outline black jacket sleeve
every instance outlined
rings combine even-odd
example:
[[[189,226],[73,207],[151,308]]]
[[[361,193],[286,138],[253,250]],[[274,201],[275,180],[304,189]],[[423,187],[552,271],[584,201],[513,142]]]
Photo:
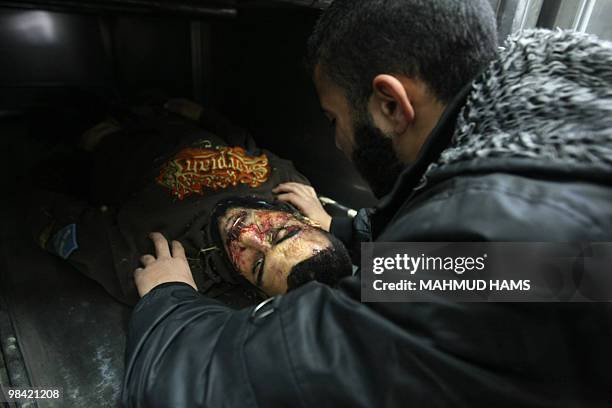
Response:
[[[369,209],[360,209],[355,217],[341,216],[333,217],[330,227],[330,232],[343,242],[349,251],[352,260],[355,265],[359,265],[361,253],[361,242],[370,242],[372,239],[372,235],[370,223],[370,217],[375,210]]]
[[[426,406],[431,407],[462,406],[500,406],[548,406],[522,392],[532,386],[530,377],[525,377],[523,368],[531,363],[531,356],[520,354],[526,348],[524,333],[531,333],[537,339],[551,331],[539,323],[520,328],[524,320],[521,309],[509,314],[503,304],[475,304],[471,305],[428,303],[366,305],[359,302],[360,277],[351,277],[344,280],[338,290],[313,282],[286,295],[277,297],[262,307],[234,311],[203,297],[186,285],[170,285],[156,289],[142,299],[132,316],[127,345],[127,366],[122,398],[125,407],[331,407]],[[555,316],[549,307],[539,311],[543,319]],[[495,355],[482,362],[482,352]],[[495,342],[488,335],[495,329]],[[547,354],[560,355],[556,348]]]
[[[350,244],[353,236],[353,218],[346,216],[337,216],[332,218],[332,221],[330,227],[330,232],[343,242],[346,245]]]
[[[338,289],[312,282],[288,294],[274,298],[262,307],[234,311],[203,297],[186,285],[170,285],[156,289],[142,299],[133,313],[128,336],[126,373],[122,398],[124,406],[133,407],[346,407],[405,406],[409,400],[414,406],[448,406],[454,403],[458,389],[468,389],[467,398],[479,398],[484,404],[498,400],[482,393],[483,388],[493,390],[500,379],[495,372],[483,377],[481,370],[441,349],[435,338],[456,339],[457,333],[438,333],[423,326],[437,309],[430,304],[413,304],[399,309],[392,304],[381,304],[375,308],[358,302],[361,286],[359,277],[351,277],[344,280]],[[489,318],[470,322],[479,335],[492,322]],[[450,310],[454,321],[460,310]],[[381,320],[381,314],[391,318]]]
[[[275,398],[266,387],[270,385],[274,390],[285,393],[291,393],[291,378],[286,355],[283,351],[287,349],[282,329],[266,330],[265,341],[253,347],[248,346],[248,340],[257,329],[258,315],[253,313],[254,309],[235,311],[201,295],[186,284],[169,284],[157,287],[140,300],[133,313],[129,329],[126,356],[126,372],[123,389],[122,401],[124,406],[135,407],[175,407],[224,406],[249,407],[258,405],[255,399],[258,392],[263,393],[269,398]],[[269,309],[258,310],[261,317],[275,308],[271,304]],[[252,379],[258,379],[258,386],[252,383]]]
[[[235,343],[241,340],[241,336],[235,336],[245,313],[237,313],[217,302],[201,295],[188,285],[179,283],[159,286],[143,297],[134,310],[130,323],[126,351],[126,371],[122,399],[124,406],[169,407],[194,406],[209,406],[210,401],[221,401],[225,404],[239,406],[237,402],[244,398],[236,384],[245,384],[246,380],[237,355],[233,355]],[[227,389],[235,389],[236,393],[227,393]],[[228,387],[219,392],[221,384]],[[218,359],[225,363],[219,366]]]
[[[431,353],[429,341],[417,335],[406,336],[378,316],[376,312],[348,296],[345,291],[333,289],[313,282],[289,294],[275,298],[263,307],[234,311],[204,297],[186,285],[176,284],[157,288],[143,298],[134,310],[129,329],[126,357],[127,364],[122,397],[123,405],[130,407],[299,407],[378,406],[385,398],[385,390],[403,383],[407,392],[420,393],[414,387],[436,380],[419,367],[418,355]],[[402,376],[390,380],[380,373],[398,369],[397,353],[401,350],[403,366],[420,375],[418,381]],[[353,294],[358,296],[360,284],[357,278],[351,278]]]

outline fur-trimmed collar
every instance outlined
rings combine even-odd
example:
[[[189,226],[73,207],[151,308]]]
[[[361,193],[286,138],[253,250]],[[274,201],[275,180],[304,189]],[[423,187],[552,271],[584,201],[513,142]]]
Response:
[[[530,30],[518,34],[508,39],[498,57],[481,76],[474,81],[466,103],[459,116],[451,143],[428,169],[426,175],[476,163],[490,165],[496,161],[509,163],[507,161],[531,162],[550,167],[590,167],[608,172],[612,171],[612,43],[602,41],[591,35],[566,31]]]

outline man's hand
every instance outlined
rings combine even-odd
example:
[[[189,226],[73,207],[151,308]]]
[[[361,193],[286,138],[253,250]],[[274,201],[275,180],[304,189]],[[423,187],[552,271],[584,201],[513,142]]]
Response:
[[[324,230],[329,231],[332,218],[324,209],[318,198],[315,190],[310,186],[299,183],[290,182],[278,185],[273,191],[277,196],[279,200],[290,203],[300,210],[306,216],[312,220],[320,224]]]
[[[180,242],[176,241],[172,241],[172,252],[171,254],[167,239],[160,233],[150,233],[150,237],[155,246],[156,256],[148,254],[141,257],[140,259],[145,268],[139,268],[135,270],[134,277],[140,298],[144,296],[154,288],[160,284],[172,282],[182,282],[188,284],[197,290],[191,271],[186,258],[184,249]]]

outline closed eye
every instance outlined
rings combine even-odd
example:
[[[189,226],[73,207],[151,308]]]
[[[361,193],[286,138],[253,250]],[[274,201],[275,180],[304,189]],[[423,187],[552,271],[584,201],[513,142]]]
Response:
[[[263,276],[265,260],[265,258],[263,255],[261,258],[254,263],[252,273],[256,280],[256,286],[261,287]]]
[[[298,227],[291,227],[287,228],[282,228],[278,230],[275,236],[274,243],[274,245],[278,245],[284,241],[285,241],[293,237],[298,234],[302,231],[302,228]]]
[[[292,226],[284,228],[280,228],[276,233],[273,240],[273,243],[275,246],[295,236],[301,232],[303,228],[296,226]],[[261,287],[263,279],[265,264],[265,257],[262,253],[261,259],[260,257],[253,265],[252,274],[255,278],[257,287]]]

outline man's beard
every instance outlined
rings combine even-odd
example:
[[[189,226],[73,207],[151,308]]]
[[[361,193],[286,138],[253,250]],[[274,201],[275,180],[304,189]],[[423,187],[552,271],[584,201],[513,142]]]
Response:
[[[380,198],[390,193],[400,173],[403,171],[404,167],[399,160],[393,148],[392,139],[375,126],[369,117],[364,121],[360,121],[355,124],[355,148],[352,155],[352,160],[357,170],[368,184],[376,197]]]

